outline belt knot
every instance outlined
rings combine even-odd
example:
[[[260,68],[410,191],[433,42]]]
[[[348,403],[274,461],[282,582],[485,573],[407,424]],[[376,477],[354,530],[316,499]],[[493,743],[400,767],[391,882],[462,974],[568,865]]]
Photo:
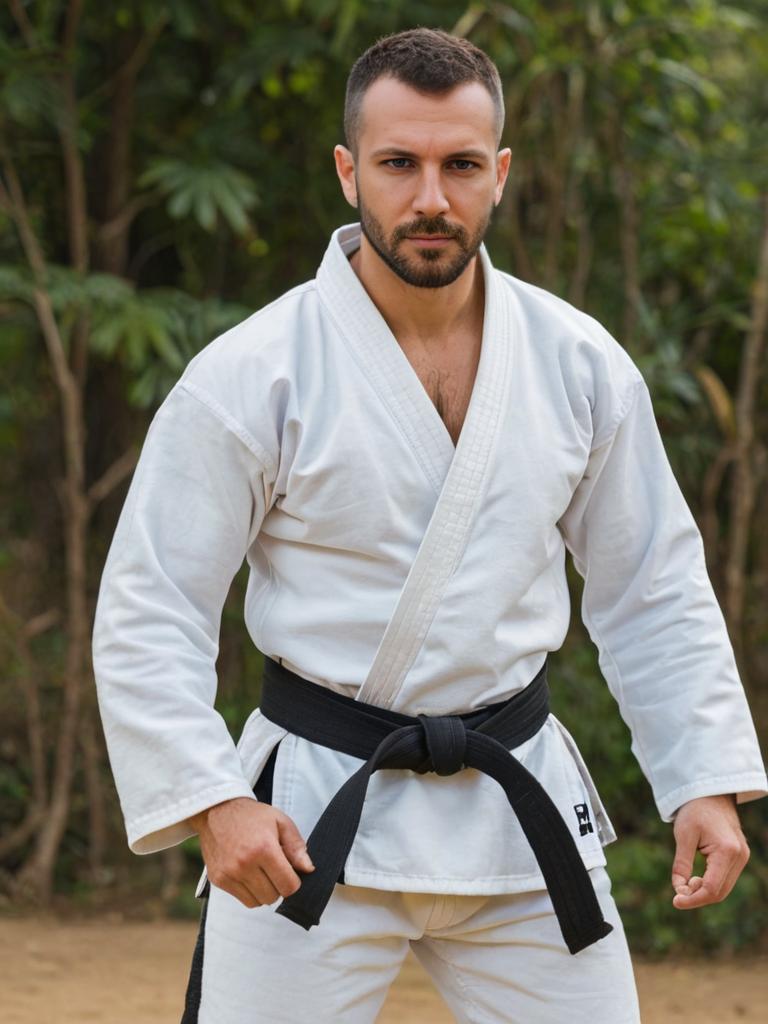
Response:
[[[429,759],[416,770],[420,775],[431,770],[442,776],[448,776],[456,773],[463,768],[466,751],[466,729],[464,721],[458,716],[439,716],[417,715],[424,732]]]

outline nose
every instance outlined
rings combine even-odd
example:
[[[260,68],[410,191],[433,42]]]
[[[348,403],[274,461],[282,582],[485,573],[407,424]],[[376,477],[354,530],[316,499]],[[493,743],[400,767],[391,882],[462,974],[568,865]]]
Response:
[[[420,216],[431,218],[446,214],[451,207],[445,195],[439,171],[425,168],[419,176],[417,191],[414,197],[412,206],[414,213]]]

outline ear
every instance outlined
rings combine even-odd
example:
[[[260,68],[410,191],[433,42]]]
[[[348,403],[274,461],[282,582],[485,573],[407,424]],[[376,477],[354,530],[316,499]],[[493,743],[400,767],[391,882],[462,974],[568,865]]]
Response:
[[[496,166],[496,183],[494,199],[495,205],[498,205],[501,200],[505,184],[509,171],[512,153],[510,148],[506,148],[498,152]]]
[[[334,149],[334,155],[337,173],[343,193],[348,203],[353,207],[357,207],[357,193],[354,158],[350,150],[341,145],[336,145]]]

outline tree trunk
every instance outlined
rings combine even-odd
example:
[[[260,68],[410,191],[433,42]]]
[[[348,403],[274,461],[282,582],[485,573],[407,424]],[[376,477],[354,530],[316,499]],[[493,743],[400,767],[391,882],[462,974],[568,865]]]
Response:
[[[44,255],[30,220],[21,185],[9,154],[2,152],[12,210],[35,281],[34,302],[60,397],[65,476],[58,486],[63,513],[66,568],[66,610],[67,644],[62,689],[62,699],[49,804],[31,852],[16,876],[17,892],[39,903],[48,903],[52,894],[55,861],[67,824],[75,766],[79,705],[86,667],[90,632],[87,596],[86,541],[90,508],[85,490],[84,451],[86,434],[83,411],[83,392],[87,366],[88,316],[83,312],[72,326],[68,347],[64,342],[46,287],[47,277]],[[74,45],[82,9],[81,0],[72,0],[66,11],[61,51],[62,67],[60,80],[64,111],[56,125],[59,133],[66,188],[66,211],[71,265],[82,274],[88,270],[88,226],[85,179],[78,144],[78,114],[73,75]]]
[[[32,851],[17,875],[18,894],[44,905],[49,903],[52,893],[55,862],[66,827],[69,813],[72,783],[76,765],[76,749],[79,710],[90,627],[86,598],[86,573],[85,558],[87,518],[87,503],[78,488],[79,482],[71,472],[64,484],[67,582],[67,628],[68,640],[64,677],[62,682],[63,696],[56,746],[50,803]],[[72,429],[82,425],[81,419],[67,425]]]
[[[620,110],[612,110],[602,133],[605,140],[607,153],[613,168],[613,190],[618,200],[619,210],[619,237],[623,276],[624,302],[621,344],[631,349],[636,337],[640,309],[642,301],[639,250],[639,217],[636,198],[634,177],[626,153],[624,131],[620,119]]]
[[[621,250],[624,275],[624,306],[622,342],[625,346],[631,348],[636,338],[640,309],[642,300],[639,263],[639,219],[634,189],[634,177],[624,155],[620,132],[617,134],[619,159],[616,169],[616,184],[621,210],[620,232]]]
[[[91,705],[82,717],[79,732],[79,740],[83,758],[83,767],[88,803],[89,824],[88,833],[88,876],[91,883],[99,886],[105,882],[105,860],[107,849],[107,823],[106,804],[101,773],[103,757],[94,718],[94,710]]]
[[[171,903],[178,897],[184,872],[184,857],[181,845],[176,845],[162,851],[163,861],[163,880],[161,890],[161,898],[167,904]]]
[[[568,159],[571,133],[565,106],[561,92],[562,88],[561,75],[554,75],[550,81],[546,96],[551,106],[551,152],[542,165],[542,175],[547,184],[547,202],[543,268],[543,286],[551,290],[556,290],[566,222]]]
[[[758,385],[763,366],[763,352],[768,321],[768,193],[763,198],[763,227],[756,275],[753,288],[750,322],[743,348],[735,407],[736,417],[736,453],[733,478],[729,499],[730,511],[728,550],[725,572],[725,604],[733,645],[743,671],[745,673],[743,624],[749,537],[755,501],[755,407]]]
[[[124,275],[128,262],[131,218],[120,214],[127,209],[132,182],[132,147],[137,67],[129,58],[129,51],[135,50],[136,38],[126,34],[118,36],[116,52],[112,56],[120,67],[115,77],[111,100],[108,136],[101,147],[99,163],[103,169],[104,190],[99,216],[103,227],[108,224],[110,229],[97,232],[94,239],[93,264],[96,269],[117,275]]]

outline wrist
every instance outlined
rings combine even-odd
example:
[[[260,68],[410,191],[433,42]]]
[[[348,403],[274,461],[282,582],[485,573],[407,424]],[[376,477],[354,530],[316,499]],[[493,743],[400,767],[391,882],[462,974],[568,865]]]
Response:
[[[193,815],[189,816],[186,820],[187,824],[199,833],[202,828],[206,825],[210,808],[207,808]]]
[[[209,819],[212,812],[216,812],[215,817],[219,817],[219,809],[222,809],[223,814],[228,816],[231,812],[223,809],[227,808],[231,808],[242,803],[254,803],[259,802],[253,797],[235,797],[210,806],[195,814],[190,816],[186,819],[187,823],[198,832],[209,824]]]

